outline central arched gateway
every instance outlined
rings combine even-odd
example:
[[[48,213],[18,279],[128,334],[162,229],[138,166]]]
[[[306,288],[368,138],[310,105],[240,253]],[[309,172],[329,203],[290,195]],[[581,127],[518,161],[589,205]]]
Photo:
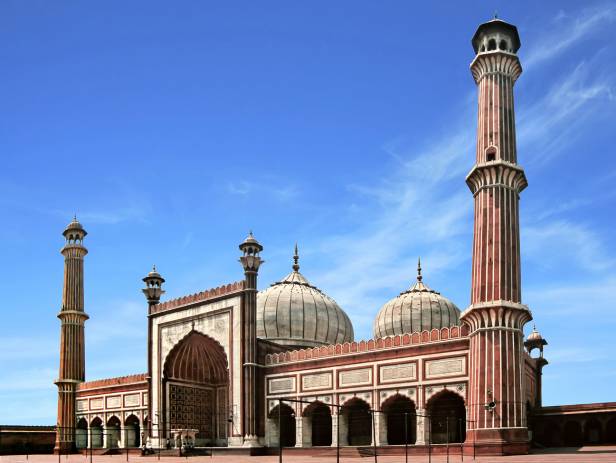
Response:
[[[163,384],[165,393],[164,398],[167,421],[167,431],[198,429],[195,441],[196,446],[227,446],[227,431],[229,380],[227,357],[221,345],[210,337],[196,331],[192,330],[171,350],[164,364]]]

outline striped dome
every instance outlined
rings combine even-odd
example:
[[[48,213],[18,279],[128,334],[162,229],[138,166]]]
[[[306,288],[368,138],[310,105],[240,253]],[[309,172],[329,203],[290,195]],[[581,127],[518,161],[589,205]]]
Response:
[[[257,337],[292,347],[311,347],[353,341],[353,329],[350,319],[334,300],[312,285],[308,281],[299,271],[297,248],[292,272],[280,281],[273,284],[268,288],[258,293],[257,298],[257,314],[256,321]]]
[[[192,329],[182,340],[176,344],[167,356],[164,366],[164,374],[167,379],[188,381],[209,384],[223,384],[228,381],[227,358],[222,346],[212,338]]]
[[[378,313],[374,323],[373,329],[374,339],[401,334],[459,325],[460,311],[455,304],[424,284],[422,280],[420,264],[418,267],[418,273],[417,282],[408,290],[384,304]]]

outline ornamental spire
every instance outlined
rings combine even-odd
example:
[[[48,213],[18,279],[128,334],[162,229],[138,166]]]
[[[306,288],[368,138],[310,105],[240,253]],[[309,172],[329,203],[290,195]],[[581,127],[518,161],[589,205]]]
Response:
[[[421,268],[421,264],[420,257],[418,257],[418,261],[417,270],[418,274],[417,275],[417,281],[420,282],[422,281]]]
[[[294,272],[298,272],[300,268],[299,264],[299,260],[298,247],[297,243],[295,243],[294,254],[293,259],[294,263],[292,267]]]

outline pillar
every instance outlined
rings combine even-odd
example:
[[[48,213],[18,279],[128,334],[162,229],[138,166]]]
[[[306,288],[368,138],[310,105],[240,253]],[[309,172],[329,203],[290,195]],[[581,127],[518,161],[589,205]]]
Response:
[[[372,445],[374,445],[374,441],[376,440],[377,445],[388,445],[387,436],[387,417],[384,413],[378,412],[373,413],[373,418],[375,421],[373,425],[374,427],[374,432],[372,441]]]
[[[304,417],[296,415],[296,447],[310,447],[312,444],[312,422],[311,417]]]
[[[429,431],[430,431],[429,424],[429,420],[426,416],[426,410],[422,409],[416,409],[416,445],[426,445],[430,442]]]
[[[348,417],[343,413],[339,411],[336,415],[332,415],[332,446],[336,446],[338,441],[338,435],[339,437],[339,446],[348,446]]]

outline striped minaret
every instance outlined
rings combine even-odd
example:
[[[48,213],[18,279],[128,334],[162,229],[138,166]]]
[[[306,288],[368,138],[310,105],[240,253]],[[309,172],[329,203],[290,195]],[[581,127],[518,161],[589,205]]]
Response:
[[[471,65],[471,71],[478,88],[478,120],[476,154],[476,163],[466,180],[474,196],[474,231],[472,271],[471,304],[460,317],[470,328],[469,394],[467,400],[468,436],[466,441],[480,443],[496,452],[526,453],[528,446],[523,361],[523,325],[532,318],[530,312],[521,302],[520,244],[519,227],[519,194],[527,185],[524,171],[517,163],[513,87],[522,70],[517,54],[520,42],[516,27],[495,18],[479,27],[472,40],[476,55]]]
[[[79,383],[85,381],[85,357],[84,324],[88,317],[84,310],[84,283],[83,260],[88,251],[83,245],[83,239],[87,233],[75,217],[63,232],[66,242],[61,251],[65,259],[62,305],[58,317],[61,321],[60,354],[59,378],[54,382],[58,388],[58,410],[57,427],[55,448],[56,452],[69,452],[75,450],[76,387]]]

